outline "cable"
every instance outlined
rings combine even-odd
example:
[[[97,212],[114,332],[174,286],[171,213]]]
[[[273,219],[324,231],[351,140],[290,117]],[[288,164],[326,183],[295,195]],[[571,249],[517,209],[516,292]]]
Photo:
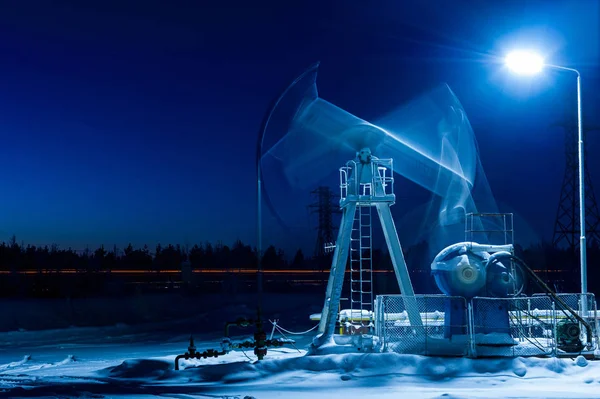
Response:
[[[589,345],[592,344],[593,331],[589,323],[587,322],[569,306],[553,291],[549,288],[543,280],[532,271],[522,259],[508,252],[502,253],[495,253],[496,257],[493,258],[492,263],[498,262],[501,257],[506,257],[516,262],[526,273],[528,275],[546,292],[546,294],[553,298],[556,304],[560,306],[565,314],[568,312],[571,316],[585,327],[586,331],[586,337]]]
[[[246,353],[243,348],[239,347],[239,348],[246,358],[251,362],[253,361]]]
[[[319,325],[319,324],[316,325],[310,329],[306,331],[302,332],[293,332],[285,329],[271,320],[268,321],[275,326],[275,328],[280,330],[286,333],[293,335],[303,335],[308,333],[316,329]]]
[[[525,339],[544,354],[546,351],[542,346],[543,344],[536,340],[534,342],[531,337],[529,337],[521,332],[521,337]],[[509,316],[513,324],[517,325],[522,329],[526,327],[522,324],[522,323],[516,316],[512,315],[510,316]],[[518,309],[522,311],[527,315],[530,316],[528,312],[523,309]]]
[[[284,338],[284,339],[288,339],[280,328],[276,325],[275,324],[275,329],[277,329],[281,334]],[[300,354],[301,352],[296,346],[294,341],[292,340],[289,341],[292,341],[292,345]]]

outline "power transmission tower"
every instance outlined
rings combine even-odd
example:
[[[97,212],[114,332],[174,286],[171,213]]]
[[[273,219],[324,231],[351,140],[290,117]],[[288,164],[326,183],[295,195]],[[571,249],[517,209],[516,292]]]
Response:
[[[562,124],[565,131],[565,152],[566,160],[565,171],[555,223],[553,242],[554,248],[565,247],[574,253],[579,246],[580,229],[579,220],[578,149],[576,124]],[[588,246],[600,244],[600,236],[599,231],[600,215],[587,164],[587,151],[584,152],[584,160],[585,207],[586,223],[586,241]],[[599,129],[595,127],[586,127],[584,131],[584,143],[586,132]]]
[[[317,238],[314,253],[314,258],[321,259],[330,255],[330,252],[326,251],[325,247],[333,245],[335,240],[335,234],[337,229],[333,221],[333,215],[341,213],[340,207],[332,202],[340,196],[335,195],[329,187],[325,186],[321,186],[310,192],[317,197],[316,201],[308,206],[312,213],[318,213]]]

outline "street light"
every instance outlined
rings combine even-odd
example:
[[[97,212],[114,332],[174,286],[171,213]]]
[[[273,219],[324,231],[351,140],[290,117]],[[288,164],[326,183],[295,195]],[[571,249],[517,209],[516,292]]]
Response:
[[[534,53],[523,51],[517,51],[511,53],[507,55],[506,60],[506,65],[514,72],[518,74],[525,75],[533,75],[539,73],[542,69],[544,65],[544,61],[542,57]]]
[[[581,294],[587,294],[587,260],[586,256],[585,219],[585,195],[584,172],[584,146],[582,128],[581,87],[581,80],[579,71],[575,69],[545,63],[542,57],[532,52],[524,51],[516,51],[507,55],[505,61],[507,66],[516,73],[523,75],[532,75],[540,72],[544,67],[559,70],[573,72],[577,75],[577,104],[578,146],[579,192],[579,198],[580,210],[579,214],[580,222],[580,256],[581,278]],[[581,305],[584,306],[584,300]]]

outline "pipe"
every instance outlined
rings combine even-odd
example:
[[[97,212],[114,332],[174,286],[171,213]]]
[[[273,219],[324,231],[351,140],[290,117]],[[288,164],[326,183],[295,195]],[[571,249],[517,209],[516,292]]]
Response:
[[[237,321],[229,322],[225,323],[224,336],[225,338],[229,338],[229,328],[233,326],[239,327],[242,328],[248,327],[249,325],[254,324],[254,320],[252,319],[248,319],[241,317],[236,320]]]
[[[194,343],[193,336],[190,336],[190,344],[186,353],[181,355],[176,356],[175,361],[175,370],[179,370],[179,360],[183,358],[187,360],[191,358],[196,359],[212,357],[216,357],[224,355],[228,352],[224,351],[218,351],[213,349],[209,349],[202,352],[197,352]]]

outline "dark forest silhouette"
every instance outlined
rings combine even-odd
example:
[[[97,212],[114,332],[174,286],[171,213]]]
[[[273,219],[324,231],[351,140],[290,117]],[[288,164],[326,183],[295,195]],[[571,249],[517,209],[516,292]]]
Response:
[[[61,249],[56,245],[40,247],[21,244],[14,237],[8,242],[1,242],[0,247],[0,295],[64,296],[109,293],[125,293],[128,281],[134,285],[136,290],[154,285],[166,288],[181,288],[181,281],[186,279],[186,271],[202,277],[187,280],[187,289],[191,284],[201,292],[207,290],[217,291],[231,289],[231,283],[250,289],[254,281],[258,262],[256,249],[238,240],[231,245],[205,243],[186,247],[179,245],[157,245],[152,251],[147,245],[136,249],[130,244],[121,251],[116,247],[109,249],[102,247],[95,250],[75,251],[71,249]],[[551,287],[560,292],[579,292],[579,262],[578,251],[554,248],[549,243],[541,243],[527,248],[516,246],[516,253],[540,275]],[[289,256],[280,249],[270,246],[263,253],[262,266],[265,270],[286,270],[288,275],[281,278],[282,288],[292,280],[301,285],[304,280],[325,284],[331,255],[322,258],[306,257],[300,249],[293,256]],[[424,242],[404,250],[416,293],[438,293],[430,274],[430,248]],[[597,292],[600,287],[600,274],[598,267],[600,260],[600,249],[596,244],[588,248],[588,284],[590,292]],[[384,274],[375,281],[374,289],[380,293],[393,293],[397,291],[395,280],[391,274]],[[373,250],[373,270],[392,270],[391,260],[387,251]],[[300,279],[295,279],[293,270],[311,270],[316,274]],[[205,277],[208,273],[216,274],[212,280]],[[271,287],[278,285],[276,280]],[[208,288],[209,282],[214,284]],[[243,274],[244,278],[236,277]]]

